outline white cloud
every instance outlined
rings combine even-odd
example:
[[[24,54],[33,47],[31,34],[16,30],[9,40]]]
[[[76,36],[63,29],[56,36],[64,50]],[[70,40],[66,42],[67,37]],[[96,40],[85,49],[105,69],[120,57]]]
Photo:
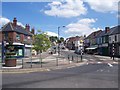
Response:
[[[47,5],[50,7],[50,10],[45,10],[44,13],[51,16],[55,16],[67,18],[74,17],[82,15],[85,15],[87,11],[87,9],[85,8],[82,0],[65,0],[67,1],[63,3],[58,1],[54,1],[51,3]]]
[[[0,17],[0,26],[2,26],[8,23],[9,21],[10,23],[10,20],[4,17]]]
[[[19,25],[25,28],[25,27],[21,22],[17,22],[17,25]]]
[[[99,28],[94,28],[92,24],[93,22],[94,24],[97,20],[98,19],[94,19],[84,18],[86,19],[82,19],[75,23],[72,23],[66,26],[68,29],[64,32],[70,36],[74,36],[79,35],[77,36],[85,35],[89,35],[91,32],[96,31],[101,29]]]
[[[9,19],[4,17],[0,17],[0,27],[1,27],[9,22],[11,21]],[[17,22],[17,25],[19,25],[23,27],[25,27],[21,22]]]
[[[103,13],[107,12],[111,12],[112,13],[116,11],[118,11],[118,1],[120,0],[85,0],[85,2],[86,2],[90,5],[91,9],[92,9],[98,12],[103,12]]]
[[[57,36],[59,35],[53,32],[47,31],[46,30],[47,35],[52,36]]]

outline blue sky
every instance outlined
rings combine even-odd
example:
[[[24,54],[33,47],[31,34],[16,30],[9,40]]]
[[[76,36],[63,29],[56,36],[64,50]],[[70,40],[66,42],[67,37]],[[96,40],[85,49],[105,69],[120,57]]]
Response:
[[[117,8],[118,0],[105,0],[103,1],[99,0],[93,1],[95,0],[66,0],[66,2],[61,2],[52,0],[54,1],[52,2],[2,2],[2,16],[0,16],[0,20],[2,21],[2,25],[8,23],[6,22],[12,21],[14,17],[16,17],[20,25],[30,24],[31,28],[34,27],[36,31],[40,29],[45,32],[49,32],[47,33],[51,35],[56,35],[57,33],[57,29],[60,25],[60,36],[66,37],[78,35],[80,36],[85,34],[88,35],[92,32],[100,29],[104,29],[107,26],[112,27],[117,25],[118,23],[118,10]],[[62,26],[67,26],[64,28],[62,28]]]

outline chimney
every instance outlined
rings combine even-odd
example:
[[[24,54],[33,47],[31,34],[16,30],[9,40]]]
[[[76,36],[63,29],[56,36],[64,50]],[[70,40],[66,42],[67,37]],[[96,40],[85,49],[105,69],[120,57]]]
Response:
[[[111,30],[110,29],[109,27],[105,27],[105,33],[107,33]]]
[[[26,31],[30,32],[30,28],[29,24],[25,24],[27,25],[25,27]]]
[[[33,27],[31,33],[34,34],[35,34],[35,31]]]
[[[13,26],[16,27],[17,23],[16,16],[13,20]]]

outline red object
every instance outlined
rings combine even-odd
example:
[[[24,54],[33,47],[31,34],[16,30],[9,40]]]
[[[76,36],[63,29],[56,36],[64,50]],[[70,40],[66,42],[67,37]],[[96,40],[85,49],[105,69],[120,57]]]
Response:
[[[15,67],[16,65],[16,59],[11,59],[9,60],[5,60],[5,66],[8,67]]]

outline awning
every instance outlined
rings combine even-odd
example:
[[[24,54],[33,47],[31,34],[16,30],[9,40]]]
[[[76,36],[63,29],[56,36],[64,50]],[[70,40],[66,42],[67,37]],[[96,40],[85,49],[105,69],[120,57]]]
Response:
[[[85,49],[89,50],[93,50],[99,47],[89,47]]]

